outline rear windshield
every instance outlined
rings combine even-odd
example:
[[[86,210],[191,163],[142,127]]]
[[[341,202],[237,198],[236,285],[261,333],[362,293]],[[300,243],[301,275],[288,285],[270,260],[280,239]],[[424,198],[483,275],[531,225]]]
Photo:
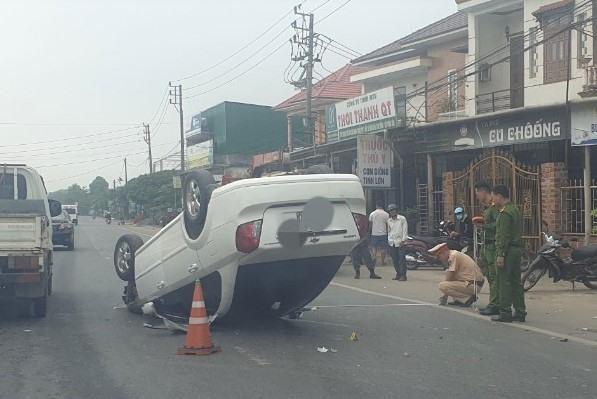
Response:
[[[0,199],[6,199],[11,200],[15,198],[14,175],[12,174],[8,174],[0,173]],[[27,199],[27,191],[26,178],[21,174],[17,174],[17,186],[18,194],[17,199],[23,200]]]
[[[76,214],[76,210],[72,208],[67,208],[66,211],[67,213],[73,215],[71,214]]]

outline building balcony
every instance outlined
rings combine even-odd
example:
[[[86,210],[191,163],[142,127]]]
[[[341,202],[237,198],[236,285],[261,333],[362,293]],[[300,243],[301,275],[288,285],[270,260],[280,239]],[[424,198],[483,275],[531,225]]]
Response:
[[[579,94],[582,98],[593,97],[597,97],[597,66],[593,65],[589,65],[585,67],[585,82],[582,90]]]
[[[518,90],[514,91],[510,89],[506,89],[483,94],[481,94],[476,96],[476,110],[477,114],[483,114],[516,108],[524,106],[522,99],[522,90]]]

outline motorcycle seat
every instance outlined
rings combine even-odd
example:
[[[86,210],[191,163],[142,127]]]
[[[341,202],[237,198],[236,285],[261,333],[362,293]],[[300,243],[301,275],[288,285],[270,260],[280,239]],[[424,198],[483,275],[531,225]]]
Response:
[[[576,249],[574,249],[571,254],[572,259],[576,261],[593,257],[597,257],[597,245],[591,245],[583,247]]]

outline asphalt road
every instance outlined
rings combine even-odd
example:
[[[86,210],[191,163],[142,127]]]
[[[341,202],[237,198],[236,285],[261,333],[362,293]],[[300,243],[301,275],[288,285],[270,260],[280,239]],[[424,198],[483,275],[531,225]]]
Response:
[[[115,241],[124,231],[122,227],[83,217],[77,229],[75,252],[60,251],[56,253],[54,289],[46,319],[18,318],[13,304],[0,307],[0,398],[203,398],[433,398],[437,397],[522,398],[597,398],[597,349],[574,342],[562,342],[545,335],[490,323],[432,306],[411,306],[409,301],[398,301],[331,285],[314,303],[322,308],[304,314],[304,319],[263,321],[231,326],[217,326],[212,330],[214,339],[223,349],[221,353],[208,357],[176,356],[176,349],[184,343],[184,336],[166,331],[143,328],[144,318],[113,307],[120,303],[121,283],[114,274],[111,257]],[[336,353],[318,353],[317,346],[337,349]],[[360,338],[355,343],[348,338],[354,330]],[[357,307],[336,307],[339,305],[368,305]]]

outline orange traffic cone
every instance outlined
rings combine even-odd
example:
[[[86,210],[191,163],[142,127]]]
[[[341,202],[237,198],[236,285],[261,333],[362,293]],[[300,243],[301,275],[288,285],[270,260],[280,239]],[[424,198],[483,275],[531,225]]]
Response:
[[[177,355],[207,355],[221,351],[221,348],[213,345],[209,328],[209,319],[208,319],[201,285],[199,280],[196,280],[188,328],[184,347],[177,350]]]

